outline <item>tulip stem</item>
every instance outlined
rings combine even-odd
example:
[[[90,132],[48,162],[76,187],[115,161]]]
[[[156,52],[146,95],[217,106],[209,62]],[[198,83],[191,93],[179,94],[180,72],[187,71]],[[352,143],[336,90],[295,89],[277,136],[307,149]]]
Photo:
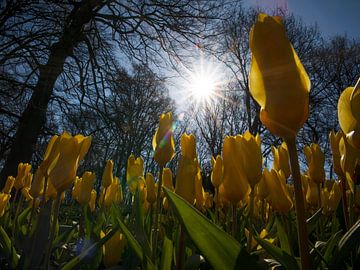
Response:
[[[161,202],[161,192],[163,173],[163,166],[160,166],[159,178],[156,204],[155,212],[154,225],[154,233],[153,240],[154,238],[152,249],[153,247],[152,253],[153,251],[153,261],[155,261],[156,257],[157,242],[158,234],[158,228],[159,222],[158,218],[160,210]]]
[[[250,198],[249,213],[249,229],[248,246],[247,245],[249,254],[251,251],[251,247],[253,232],[253,225],[252,227],[253,222],[253,218],[254,200],[254,196],[255,194],[254,189],[256,188],[252,187],[251,188]]]
[[[346,181],[343,176],[340,181],[342,193],[342,203],[344,219],[346,230],[349,230],[350,226],[349,225],[349,217],[348,208],[346,192]]]
[[[296,141],[295,136],[284,138],[288,148],[291,168],[294,185],[295,199],[295,205],[297,221],[298,233],[298,239],[301,261],[301,265],[303,270],[310,269],[310,261],[309,254],[308,239],[306,219],[305,213],[304,202],[304,197],[302,188],[300,171],[296,146]]]
[[[30,207],[32,207],[29,220],[27,225],[27,229],[26,234],[28,234],[30,232],[31,228],[31,222],[34,215],[35,210],[35,206],[36,198],[34,198],[32,202],[32,206]]]
[[[51,226],[50,235],[47,251],[45,255],[45,262],[44,267],[45,269],[49,269],[49,263],[51,255],[52,245],[52,243],[54,239],[55,233],[58,217],[60,205],[61,192],[58,192],[57,195],[54,205],[54,211],[53,218]]]
[[[232,235],[235,239],[237,228],[237,208],[236,204],[232,204]]]
[[[19,214],[20,214],[20,210],[22,206],[23,201],[23,197],[21,193],[20,192],[20,198],[18,202],[14,218],[12,226],[12,233],[13,239],[16,239],[16,226]],[[21,190],[19,191],[21,192]]]
[[[181,270],[182,269],[184,253],[185,253],[185,231],[184,233],[185,227],[184,229],[183,224],[181,224],[180,227],[179,245],[179,249],[178,252],[176,268],[177,270]]]

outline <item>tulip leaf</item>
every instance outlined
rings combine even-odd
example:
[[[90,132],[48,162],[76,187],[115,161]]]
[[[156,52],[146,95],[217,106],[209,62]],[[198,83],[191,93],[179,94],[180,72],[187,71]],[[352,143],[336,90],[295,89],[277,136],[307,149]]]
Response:
[[[338,243],[341,236],[341,231],[338,232],[330,237],[330,238],[326,243],[326,247],[325,251],[324,256],[323,255],[325,261],[328,262],[330,261],[332,254],[337,244]]]
[[[61,270],[68,270],[76,268],[85,262],[89,257],[90,256],[99,250],[119,229],[119,226],[115,226],[112,230],[97,242],[93,244],[67,263],[66,265],[61,268]]]
[[[17,266],[18,262],[18,258],[17,253],[13,245],[11,240],[1,225],[0,228],[0,249],[1,253],[5,255],[5,257],[7,257],[9,264],[13,270]]]
[[[337,247],[338,248],[338,252],[333,256],[331,262],[328,264],[331,265],[330,269],[337,269],[342,264],[344,259],[350,255],[352,251],[356,248],[360,241],[360,218],[346,233],[340,240]]]
[[[292,256],[280,248],[272,244],[265,240],[264,240],[257,236],[253,236],[256,240],[262,247],[264,249],[275,259],[283,266],[287,269],[299,269],[299,266],[296,259]]]
[[[128,243],[130,247],[138,258],[138,259],[142,261],[143,264],[145,264],[145,268],[148,269],[155,269],[155,267],[152,262],[148,259],[148,257],[143,255],[143,250],[141,246],[138,241],[137,241],[133,235],[128,229],[126,225],[118,218],[117,217],[117,221],[120,227],[122,232],[123,232],[127,239]]]
[[[308,235],[310,235],[316,228],[318,222],[322,215],[322,208],[321,208],[315,212],[311,217],[306,220],[307,226]]]
[[[164,238],[162,252],[160,267],[160,270],[166,270],[171,269],[172,260],[173,250],[173,243],[169,238],[165,236]]]
[[[168,189],[164,188],[166,195],[173,207],[177,216],[186,229],[188,235],[197,247],[215,270],[218,269],[233,269],[241,264],[244,269],[260,269],[260,266],[253,260],[245,260],[244,258],[252,257],[244,250],[236,240],[208,219],[201,213],[186,201],[182,198]]]
[[[292,251],[287,234],[283,226],[279,216],[276,216],[276,223],[277,235],[279,238],[281,249],[285,251],[286,253],[291,254],[292,254]]]

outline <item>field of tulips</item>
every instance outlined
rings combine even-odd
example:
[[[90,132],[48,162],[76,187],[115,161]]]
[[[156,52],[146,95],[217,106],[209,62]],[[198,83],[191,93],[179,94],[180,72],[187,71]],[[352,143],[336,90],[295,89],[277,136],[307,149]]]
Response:
[[[98,195],[93,188],[97,176],[89,168],[79,177],[76,172],[91,145],[91,137],[80,135],[73,136],[67,132],[51,138],[40,165],[36,168],[26,163],[19,163],[17,176],[8,176],[5,187],[0,194],[0,269],[11,269],[217,269],[355,269],[360,263],[360,193],[357,189],[360,163],[360,83],[343,91],[338,103],[338,117],[341,130],[329,134],[333,158],[333,168],[338,180],[326,179],[324,154],[316,143],[301,149],[296,148],[296,135],[308,117],[310,80],[286,35],[281,19],[260,14],[250,34],[252,57],[249,81],[251,94],[261,108],[260,119],[269,131],[284,140],[279,147],[272,146],[273,165],[270,169],[263,165],[261,136],[249,132],[224,138],[222,154],[212,158],[211,182],[215,193],[204,190],[196,148],[196,137],[183,133],[179,146],[175,146],[173,135],[173,118],[171,112],[161,115],[158,127],[153,139],[154,157],[160,173],[144,172],[142,158],[130,155],[126,170],[126,189],[113,173],[113,160],[107,161],[101,180],[101,191]],[[174,157],[175,147],[182,148],[176,171],[172,171],[166,166]],[[298,151],[303,151],[307,161],[307,168],[299,168]],[[132,200],[125,200],[125,192],[129,192]]]

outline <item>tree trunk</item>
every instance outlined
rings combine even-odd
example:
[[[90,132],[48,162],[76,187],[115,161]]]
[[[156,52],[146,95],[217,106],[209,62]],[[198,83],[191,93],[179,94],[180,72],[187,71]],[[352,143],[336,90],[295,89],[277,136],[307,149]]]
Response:
[[[82,39],[83,31],[82,33],[83,26],[89,22],[95,15],[95,10],[98,10],[106,4],[101,0],[84,0],[79,6],[75,6],[72,11],[66,19],[69,23],[65,27],[63,34],[59,41],[51,46],[49,58],[47,63],[40,67],[40,73],[38,81],[30,100],[20,119],[13,144],[4,166],[0,174],[0,188],[4,187],[7,176],[11,175],[16,176],[17,172],[17,167],[20,162],[31,162],[32,155],[34,152],[37,140],[43,127],[46,122],[46,114],[48,105],[53,92],[55,82],[59,76],[63,71],[64,64],[67,57],[72,54],[73,49]]]

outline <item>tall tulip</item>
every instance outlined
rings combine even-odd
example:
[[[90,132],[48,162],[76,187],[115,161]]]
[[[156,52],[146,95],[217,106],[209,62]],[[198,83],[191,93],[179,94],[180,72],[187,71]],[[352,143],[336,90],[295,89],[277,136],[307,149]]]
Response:
[[[25,180],[28,174],[30,173],[31,169],[31,164],[25,163],[20,163],[18,166],[18,172],[16,178],[15,177],[14,188],[17,190],[19,190],[25,186]]]
[[[134,195],[139,184],[140,179],[142,181],[144,180],[143,173],[143,160],[141,157],[135,158],[134,154],[131,154],[128,159],[126,176],[127,184],[131,193]]]
[[[14,185],[15,181],[15,178],[12,176],[8,176],[7,180],[4,187],[2,191],[4,193],[10,194]]]
[[[146,180],[145,178],[147,190],[147,196],[146,198],[149,203],[152,204],[156,201],[156,190],[154,177],[151,173],[147,173],[146,176]]]
[[[6,193],[2,193],[1,191],[0,196],[0,217],[4,216],[5,210],[11,197],[11,195]]]
[[[286,180],[290,175],[291,173],[289,162],[289,155],[287,146],[285,142],[283,142],[280,146],[276,148],[277,147],[272,146],[272,152],[274,160],[273,165],[274,170],[278,171],[281,170],[284,172]]]
[[[102,185],[105,189],[106,188],[113,182],[113,166],[114,164],[112,160],[110,159],[111,160],[107,160],[103,173],[102,178]]]
[[[172,112],[165,113],[160,116],[159,126],[156,131],[153,140],[154,158],[158,165],[163,167],[174,157],[175,147],[173,135],[173,125]]]
[[[125,248],[126,244],[126,238],[123,234],[118,231],[105,243],[102,249],[103,251],[103,261],[106,268],[112,267],[117,265],[121,260],[121,256]],[[105,237],[105,233],[101,230],[100,236],[101,238]]]
[[[213,185],[216,189],[219,187],[222,182],[223,174],[223,161],[221,156],[219,155],[217,155],[216,160],[213,156],[212,159],[212,168],[211,177],[211,181]]]
[[[323,183],[325,180],[325,169],[324,171],[325,156],[318,144],[313,143],[309,146],[305,146],[304,151],[305,156],[307,161],[309,170],[308,169],[308,174],[311,180],[316,183],[319,184]]]

